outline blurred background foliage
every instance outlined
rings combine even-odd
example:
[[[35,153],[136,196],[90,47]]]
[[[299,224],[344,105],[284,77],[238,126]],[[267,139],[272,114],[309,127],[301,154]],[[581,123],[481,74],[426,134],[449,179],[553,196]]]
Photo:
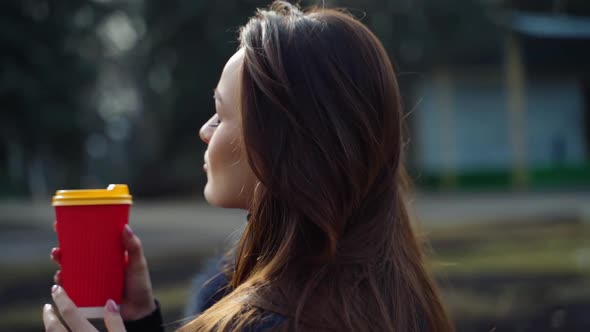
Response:
[[[105,182],[129,182],[137,195],[143,195],[187,193],[202,185],[199,175],[203,149],[197,135],[200,124],[214,112],[211,100],[212,91],[226,58],[236,47],[234,30],[253,12],[254,4],[248,3],[193,1],[142,2],[138,1],[77,2],[11,1],[3,4],[0,41],[3,48],[0,95],[3,106],[2,117],[2,144],[0,148],[0,188],[3,195],[44,197],[57,188],[100,186]]]

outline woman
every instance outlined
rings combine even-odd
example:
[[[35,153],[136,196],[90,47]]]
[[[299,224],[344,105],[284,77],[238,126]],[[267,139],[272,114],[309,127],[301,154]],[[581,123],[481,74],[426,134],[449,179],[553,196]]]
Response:
[[[267,10],[259,11],[240,31],[241,46],[225,66],[215,93],[216,113],[201,129],[200,136],[208,145],[204,166],[208,181],[204,190],[205,199],[214,206],[246,209],[250,212],[247,225],[234,251],[202,291],[210,301],[202,309],[201,313],[179,331],[453,331],[452,325],[445,312],[434,281],[427,272],[421,247],[412,229],[404,201],[405,173],[402,163],[402,111],[397,82],[386,52],[374,34],[352,17],[339,11],[317,8],[304,12],[286,2],[276,2]],[[138,238],[129,231],[123,237],[131,257],[126,282],[126,298],[118,314],[107,302],[105,320],[110,332],[128,330],[159,331],[160,319],[151,291],[147,269]],[[87,320],[80,318],[62,288],[55,287],[54,297],[56,305],[73,331],[90,331]],[[58,327],[53,309],[44,308],[45,325]]]

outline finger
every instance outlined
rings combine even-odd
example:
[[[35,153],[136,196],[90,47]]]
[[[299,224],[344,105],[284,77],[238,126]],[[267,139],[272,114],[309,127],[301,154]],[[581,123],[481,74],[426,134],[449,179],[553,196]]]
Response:
[[[128,265],[127,267],[128,271],[136,271],[143,270],[147,269],[147,263],[144,256],[143,251],[142,245],[140,239],[133,232],[129,225],[126,225],[124,230],[123,241],[124,246],[127,252],[128,260]]]
[[[63,288],[55,284],[52,288],[52,296],[56,306],[66,324],[69,326],[72,331],[81,332],[96,332],[96,330],[90,323],[86,318],[84,318],[76,306],[67,295]]]
[[[54,275],[53,279],[55,284],[60,285],[61,285],[61,270],[58,270]]]
[[[106,303],[105,308],[104,320],[108,332],[120,332],[125,331],[125,327],[117,306],[113,300],[109,299]]]
[[[61,250],[59,247],[55,247],[53,248],[52,248],[50,256],[51,260],[58,264],[60,264],[61,256]]]
[[[54,232],[58,233],[57,232],[57,220],[54,220],[53,227]]]
[[[67,332],[66,328],[62,325],[51,304],[45,304],[43,308],[43,322],[45,327],[45,331],[52,332]]]

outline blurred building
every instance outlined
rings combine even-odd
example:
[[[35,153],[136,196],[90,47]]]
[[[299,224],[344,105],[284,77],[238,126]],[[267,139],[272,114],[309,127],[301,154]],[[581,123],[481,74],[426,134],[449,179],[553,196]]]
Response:
[[[423,80],[416,92],[421,100],[413,117],[413,126],[416,168],[421,170],[418,181],[427,187],[460,188],[582,188],[590,186],[590,18],[510,11],[504,14],[495,22],[502,32],[502,41],[498,51],[435,66],[430,76]]]

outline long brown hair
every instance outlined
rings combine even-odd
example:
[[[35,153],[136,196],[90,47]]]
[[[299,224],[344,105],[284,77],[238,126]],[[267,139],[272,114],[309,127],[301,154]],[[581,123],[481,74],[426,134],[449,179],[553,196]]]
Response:
[[[234,253],[235,261],[230,273],[232,292],[182,329],[186,331],[224,331],[237,330],[268,318],[269,311],[288,317],[277,330],[324,331],[352,331],[445,332],[454,330],[444,310],[437,288],[426,267],[422,247],[413,230],[404,200],[406,179],[403,161],[402,123],[403,115],[398,86],[393,68],[382,45],[375,35],[356,19],[341,11],[316,7],[304,12],[287,2],[276,1],[266,10],[260,10],[240,31],[241,48],[245,52],[241,80],[241,109],[244,151],[249,164],[260,182],[253,195],[249,220]]]

